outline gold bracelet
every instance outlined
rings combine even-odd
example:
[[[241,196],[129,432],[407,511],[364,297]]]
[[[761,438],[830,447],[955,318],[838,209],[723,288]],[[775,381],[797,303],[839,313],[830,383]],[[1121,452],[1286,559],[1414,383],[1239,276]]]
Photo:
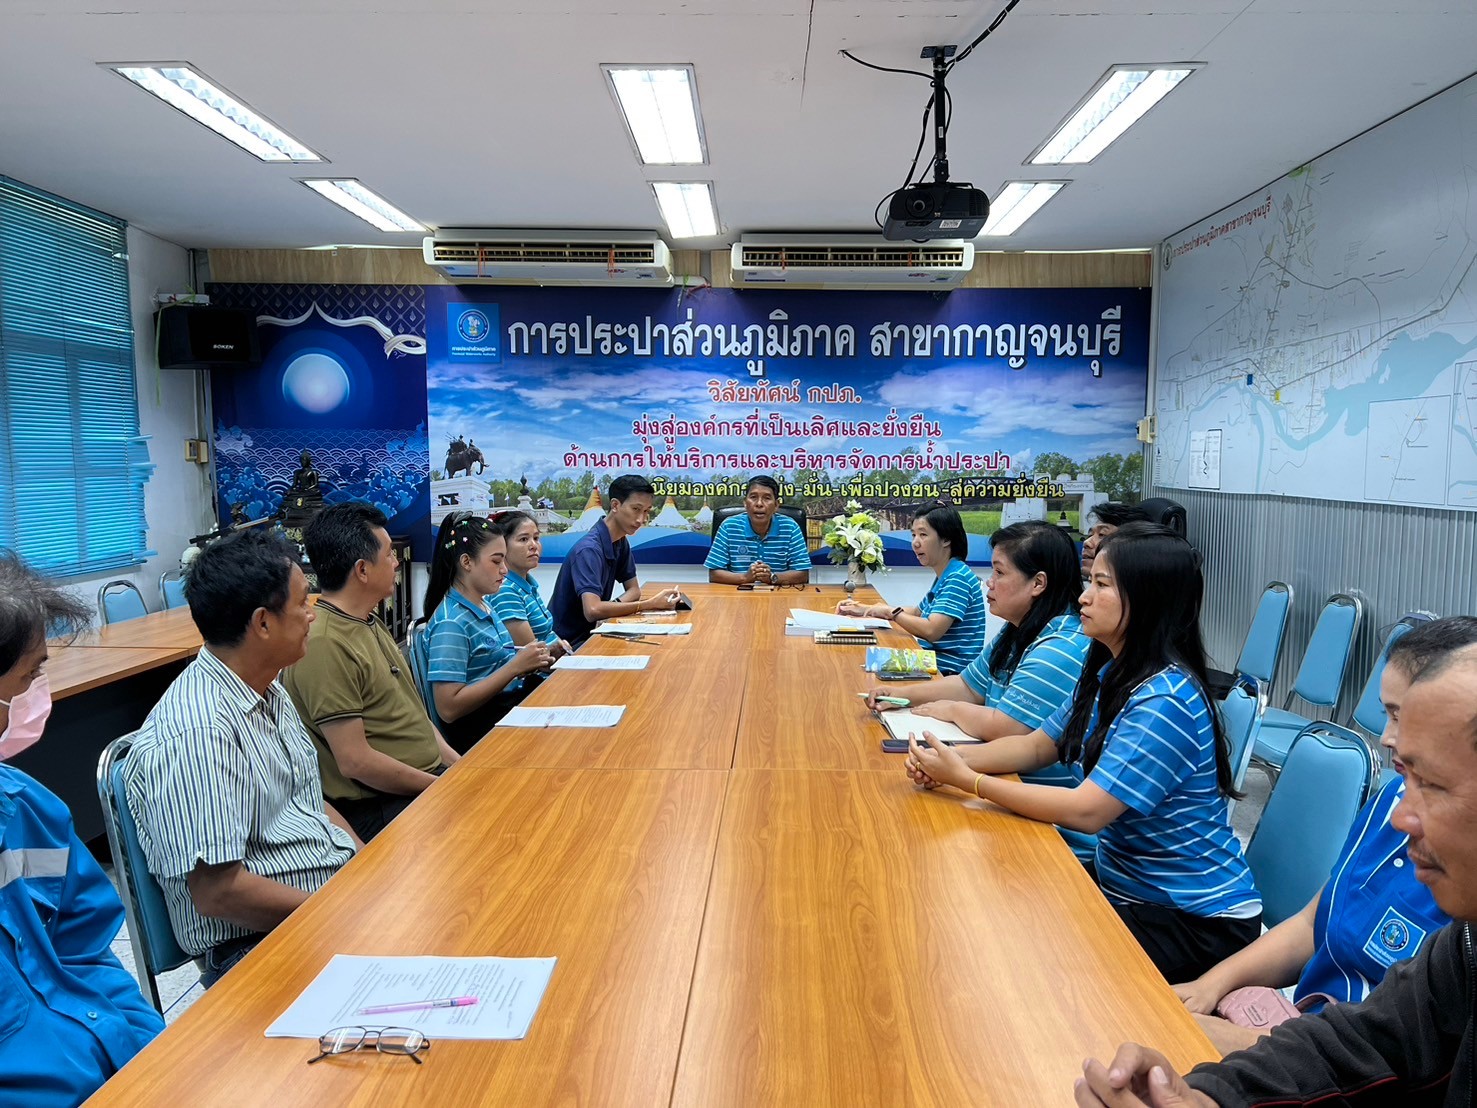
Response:
[[[983,773],[978,773],[973,783],[972,792],[977,798],[981,798],[978,789],[979,784],[984,775]]]

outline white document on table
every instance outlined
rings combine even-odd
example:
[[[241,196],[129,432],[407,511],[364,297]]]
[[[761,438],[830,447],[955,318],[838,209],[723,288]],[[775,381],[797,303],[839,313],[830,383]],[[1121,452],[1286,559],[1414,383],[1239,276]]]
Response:
[[[552,667],[556,670],[641,670],[646,669],[651,655],[566,655],[558,660]]]
[[[403,1027],[421,1031],[428,1039],[509,1040],[525,1038],[556,964],[554,957],[543,958],[355,956],[335,955],[298,998],[265,1032],[266,1037],[318,1038],[327,1031],[341,1027]],[[361,1009],[385,1005],[399,1005],[459,997],[476,997],[475,1005],[417,1008],[389,1013],[364,1014]]]
[[[912,732],[920,745],[927,745],[921,734],[926,730],[933,734],[936,739],[948,745],[969,745],[983,743],[981,739],[971,736],[952,722],[918,715],[906,709],[878,712],[878,718],[893,737],[906,740]]]
[[[692,632],[692,624],[671,624],[640,622],[611,622],[607,621],[595,627],[592,633],[601,634],[638,636],[685,635]]]
[[[497,722],[496,727],[515,727],[538,728],[556,727],[599,728],[616,726],[625,711],[625,705],[580,705],[582,706],[538,707],[519,706],[510,710]]]
[[[819,630],[830,631],[842,628],[886,629],[891,625],[887,620],[867,617],[847,616],[796,608],[792,608],[789,613],[794,626],[812,631]]]

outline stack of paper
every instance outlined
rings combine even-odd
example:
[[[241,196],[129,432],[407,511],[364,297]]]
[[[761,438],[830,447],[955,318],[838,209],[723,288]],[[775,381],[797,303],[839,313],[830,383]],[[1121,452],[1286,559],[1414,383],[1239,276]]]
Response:
[[[692,633],[693,624],[670,624],[639,622],[606,621],[595,627],[592,633],[599,634],[634,636],[683,635]]]
[[[983,741],[968,734],[951,722],[922,716],[905,709],[877,713],[878,718],[893,737],[906,740],[911,732],[919,743],[925,743],[922,734],[925,730],[933,734],[936,739],[948,745],[958,745],[977,744]]]
[[[646,668],[650,659],[650,655],[566,655],[554,663],[553,670],[642,670]]]
[[[884,629],[890,626],[887,620],[865,617],[845,616],[796,608],[791,608],[787,627],[792,624],[808,633],[819,630],[824,631],[867,629]]]
[[[616,726],[625,711],[625,705],[582,705],[584,706],[540,707],[517,706],[509,710],[495,726],[504,727],[546,728],[551,727],[599,728]]]

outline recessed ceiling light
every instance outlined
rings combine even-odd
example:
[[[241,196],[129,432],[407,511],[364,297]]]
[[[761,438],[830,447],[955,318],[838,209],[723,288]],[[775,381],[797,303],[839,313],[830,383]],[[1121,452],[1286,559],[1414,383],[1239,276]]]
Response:
[[[263,161],[274,162],[322,162],[323,158],[188,65],[177,63],[138,64],[119,63],[104,65]]]
[[[651,183],[667,229],[674,239],[711,237],[719,233],[711,184],[707,182],[679,182],[660,181]]]
[[[1043,145],[1029,158],[1029,164],[1083,164],[1091,161],[1203,63],[1178,63],[1164,66],[1122,65],[1113,67]]]
[[[642,67],[606,64],[602,66],[642,164],[654,165],[705,164],[707,159],[693,66],[689,65]]]
[[[981,236],[1005,236],[1013,233],[1061,189],[1068,182],[1057,181],[1019,182],[1006,182],[992,201],[989,218],[980,233]]]
[[[388,232],[410,231],[425,232],[426,227],[353,179],[301,179],[301,183],[380,230]]]

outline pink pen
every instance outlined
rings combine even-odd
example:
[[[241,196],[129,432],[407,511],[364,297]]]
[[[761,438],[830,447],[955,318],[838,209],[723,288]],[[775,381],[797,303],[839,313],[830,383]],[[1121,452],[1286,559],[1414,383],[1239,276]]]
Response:
[[[364,1015],[381,1014],[436,1008],[471,1006],[479,1003],[478,998],[473,996],[455,997],[366,1007],[358,1010],[358,1014]]]

